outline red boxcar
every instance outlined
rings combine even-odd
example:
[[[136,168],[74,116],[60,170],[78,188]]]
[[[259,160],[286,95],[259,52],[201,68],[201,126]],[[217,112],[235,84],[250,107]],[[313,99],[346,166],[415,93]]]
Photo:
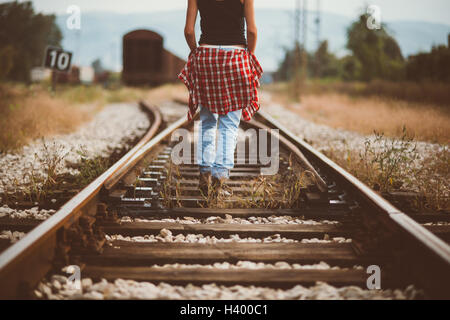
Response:
[[[163,44],[163,37],[157,33],[149,30],[142,29],[129,32],[123,36],[123,61],[122,80],[125,84],[132,85],[158,85],[167,82],[175,81],[179,72],[183,67],[186,62],[170,52],[164,49]]]

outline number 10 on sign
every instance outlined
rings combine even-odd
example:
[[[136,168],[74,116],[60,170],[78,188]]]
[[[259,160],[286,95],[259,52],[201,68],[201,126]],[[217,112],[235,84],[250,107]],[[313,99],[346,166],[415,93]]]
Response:
[[[45,67],[50,68],[57,71],[63,72],[67,72],[70,69],[72,54],[73,53],[65,51],[59,48],[51,47],[47,47],[46,51],[45,60],[45,64],[44,62]]]

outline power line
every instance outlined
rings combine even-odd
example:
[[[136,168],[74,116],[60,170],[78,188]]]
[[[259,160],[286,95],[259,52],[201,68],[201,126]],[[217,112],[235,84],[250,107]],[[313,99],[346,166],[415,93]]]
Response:
[[[307,9],[308,4],[307,0],[303,0],[302,3],[302,9],[301,7],[302,13],[302,49],[305,50],[306,50],[307,44],[307,18],[308,14]]]
[[[295,99],[299,98],[300,91],[299,85],[300,87],[300,74],[301,56],[300,43],[301,35],[300,30],[302,2],[301,0],[296,0],[295,11],[294,16],[295,14],[294,37],[294,44],[293,51],[294,57],[293,74],[294,78],[293,85],[293,92]]]
[[[294,80],[293,84],[294,88],[294,94],[296,99],[300,97],[300,94],[307,75],[307,52],[306,54],[307,40],[308,14],[307,7],[308,5],[307,0],[296,0],[295,13],[295,33],[294,56]]]
[[[303,88],[307,75],[307,69],[308,63],[307,59],[308,59],[307,53],[308,19],[308,2],[307,0],[303,0],[302,13],[302,37],[301,58],[301,85]]]
[[[296,0],[295,13],[295,21],[294,40],[294,47],[295,47],[300,44],[300,25],[301,7],[301,0]]]
[[[317,50],[320,46],[321,40],[321,0],[316,0],[317,7],[316,16],[316,21],[315,19],[316,27],[316,38],[317,44],[316,42],[317,48]]]

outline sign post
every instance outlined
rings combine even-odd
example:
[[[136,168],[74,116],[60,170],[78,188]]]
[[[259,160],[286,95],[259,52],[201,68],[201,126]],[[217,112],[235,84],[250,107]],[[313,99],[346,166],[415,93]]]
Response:
[[[56,83],[56,78],[54,72],[59,72],[66,73],[70,70],[72,57],[72,53],[57,47],[47,46],[46,51],[44,63],[44,67],[52,69],[52,90],[55,91]]]

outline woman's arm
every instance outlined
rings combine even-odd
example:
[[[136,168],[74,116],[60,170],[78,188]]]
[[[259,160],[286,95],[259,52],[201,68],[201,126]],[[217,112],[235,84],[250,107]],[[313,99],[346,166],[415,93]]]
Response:
[[[257,39],[257,31],[255,19],[254,8],[254,0],[244,0],[244,5],[245,15],[247,26],[247,34],[248,50],[253,53],[255,52]]]
[[[195,34],[195,24],[197,16],[198,11],[197,0],[188,0],[188,5],[186,17],[186,22],[184,32],[186,40],[188,45],[191,50],[191,52],[195,50],[197,46]]]

